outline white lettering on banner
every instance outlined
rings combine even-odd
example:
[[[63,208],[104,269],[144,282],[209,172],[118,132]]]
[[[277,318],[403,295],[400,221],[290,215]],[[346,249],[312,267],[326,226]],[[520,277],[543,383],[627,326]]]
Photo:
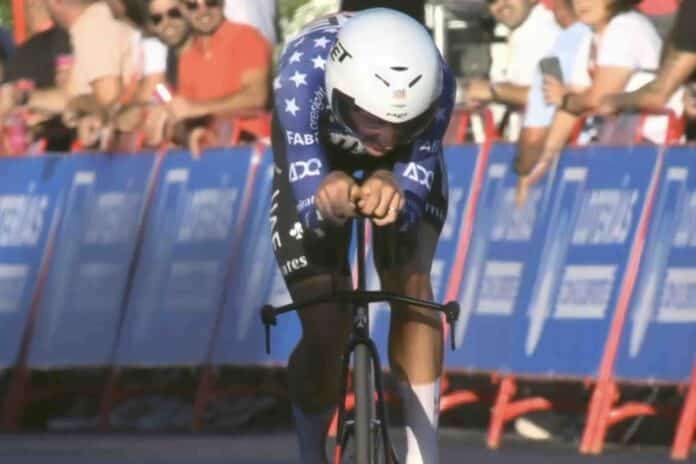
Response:
[[[459,205],[464,197],[464,188],[457,187],[450,189],[449,195],[449,201],[447,218],[442,230],[440,240],[450,240],[454,238],[455,228],[457,218],[463,213],[463,208]]]
[[[113,314],[119,309],[121,286],[114,283],[121,281],[123,268],[121,264],[99,262],[79,264],[78,278],[74,281],[76,286],[74,292],[81,297],[70,300],[70,310],[79,311],[94,313]]]
[[[616,266],[566,266],[558,297],[554,317],[558,319],[604,319],[615,280]]]
[[[686,201],[682,210],[677,232],[674,238],[674,246],[682,248],[685,247],[696,247],[696,192],[690,192],[689,194],[688,201]]]
[[[127,242],[136,232],[140,221],[139,212],[142,195],[138,193],[109,192],[98,195],[95,204],[90,213],[85,236],[85,243],[104,245]]]
[[[285,277],[292,272],[300,270],[308,266],[308,261],[305,256],[301,256],[301,257],[289,260],[284,263],[281,267],[281,271]]]
[[[278,201],[279,189],[275,189],[273,193],[271,198],[270,219],[271,233],[273,250],[275,251],[282,247],[282,243],[279,232],[277,229],[278,218],[276,212],[279,206]]]
[[[306,161],[297,161],[290,164],[289,173],[289,180],[293,183],[307,177],[319,176],[321,174],[322,162],[317,158],[312,158]]]
[[[427,169],[421,165],[414,162],[410,162],[407,166],[403,174],[403,176],[425,187],[429,190],[431,190],[433,182],[434,176],[433,172]]]
[[[480,314],[503,316],[510,316],[514,310],[516,300],[523,266],[521,262],[487,261],[485,268],[478,300],[476,307],[476,312]]]
[[[640,195],[637,190],[600,189],[591,191],[584,197],[582,208],[574,231],[572,245],[593,245],[624,244],[628,237],[634,217],[634,208]]]
[[[0,197],[0,246],[27,246],[32,247],[37,245],[46,219],[45,215],[49,202],[47,195],[6,195]]]
[[[219,189],[202,189],[186,193],[181,221],[177,237],[179,241],[224,240],[230,232],[234,216],[236,202],[239,190],[231,188],[221,188]]]
[[[696,322],[696,268],[669,268],[667,274],[663,288],[661,300],[657,317],[657,321],[661,323],[671,323],[684,324]]]
[[[29,271],[29,265],[0,264],[0,313],[9,313],[19,311],[21,304],[21,300]]]
[[[218,286],[220,271],[220,263],[216,261],[178,261],[171,263],[163,300],[163,307],[171,311],[180,311],[212,314],[217,307]]]
[[[303,133],[286,130],[287,139],[289,144],[295,146],[295,145],[308,146],[316,144],[320,141],[317,133]]]
[[[542,189],[537,186],[531,188],[528,195],[528,199],[521,208],[516,205],[516,188],[506,188],[504,192],[500,210],[496,212],[496,222],[491,235],[491,240],[496,241],[521,242],[530,241],[536,219],[542,194]]]

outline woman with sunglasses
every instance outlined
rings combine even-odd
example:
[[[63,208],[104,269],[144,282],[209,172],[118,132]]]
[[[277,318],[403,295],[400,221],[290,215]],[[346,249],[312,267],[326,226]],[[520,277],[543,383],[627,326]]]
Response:
[[[378,8],[326,17],[310,24],[287,45],[280,59],[279,74],[274,82],[275,98],[272,133],[275,173],[271,212],[272,240],[275,256],[293,298],[301,299],[303,295],[329,294],[334,290],[351,288],[347,257],[351,217],[363,215],[373,222],[375,263],[384,290],[412,297],[432,299],[430,271],[435,249],[446,216],[448,190],[441,141],[448,124],[455,95],[455,82],[426,29],[411,17],[389,9]],[[324,439],[339,389],[340,358],[349,328],[350,311],[340,311],[334,303],[314,307],[301,313],[303,334],[289,361],[288,371],[291,397],[303,464],[325,463]],[[392,371],[399,383],[407,432],[407,464],[438,463],[437,433],[439,386],[443,356],[443,334],[439,317],[406,305],[391,313],[389,360]],[[365,172],[361,183],[352,178],[357,170]]]

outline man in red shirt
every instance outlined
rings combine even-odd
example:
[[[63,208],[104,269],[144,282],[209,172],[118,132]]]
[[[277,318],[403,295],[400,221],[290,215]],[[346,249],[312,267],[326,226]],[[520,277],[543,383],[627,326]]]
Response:
[[[257,30],[250,26],[231,22],[225,19],[223,13],[223,0],[180,0],[182,12],[190,23],[195,36],[191,44],[180,56],[178,65],[179,77],[178,95],[171,100],[170,109],[177,120],[187,119],[210,115],[223,115],[265,108],[268,102],[269,92],[269,74],[271,66],[271,45]]]

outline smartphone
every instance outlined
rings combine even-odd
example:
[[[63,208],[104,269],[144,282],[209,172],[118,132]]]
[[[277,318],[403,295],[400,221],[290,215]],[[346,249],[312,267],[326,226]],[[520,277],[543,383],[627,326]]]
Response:
[[[563,76],[559,59],[555,56],[550,56],[544,58],[539,61],[539,64],[542,74],[547,75],[553,76],[561,82],[563,82]]]
[[[169,90],[168,86],[162,83],[158,83],[155,87],[155,95],[158,100],[162,103],[169,103],[172,99],[172,95],[170,90]]]

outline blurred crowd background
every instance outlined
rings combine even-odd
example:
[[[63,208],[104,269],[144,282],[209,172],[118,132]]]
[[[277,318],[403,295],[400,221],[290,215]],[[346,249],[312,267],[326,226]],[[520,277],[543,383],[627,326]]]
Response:
[[[637,89],[656,77],[679,5],[679,0],[443,0],[439,1],[289,0],[17,0],[0,5],[0,61],[3,69],[0,89],[1,153],[7,155],[94,150],[126,152],[175,146],[189,147],[196,155],[205,146],[221,146],[268,139],[274,65],[285,43],[312,19],[339,10],[357,10],[373,6],[389,6],[401,9],[427,25],[446,59],[459,79],[458,107],[446,142],[480,141],[489,134],[520,144],[521,163],[530,166],[553,138],[573,143],[639,140],[661,144],[668,135],[675,141],[684,141],[694,134],[689,125],[694,113],[693,93],[688,85],[680,89],[659,109],[663,116],[596,117],[605,96]],[[563,120],[554,122],[558,107],[565,110]]]

